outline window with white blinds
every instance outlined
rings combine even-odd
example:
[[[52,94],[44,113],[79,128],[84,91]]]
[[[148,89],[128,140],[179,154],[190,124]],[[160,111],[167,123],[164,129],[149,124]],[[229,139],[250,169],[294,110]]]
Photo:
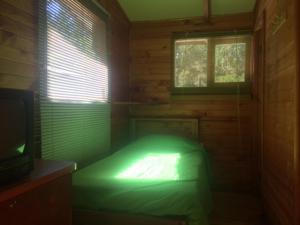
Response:
[[[41,61],[40,88],[41,137],[42,157],[46,159],[67,160],[73,160],[79,162],[87,161],[100,155],[108,150],[110,146],[110,119],[109,86],[109,72],[107,54],[107,31],[105,14],[90,1],[68,0],[44,0],[40,9],[40,57]]]

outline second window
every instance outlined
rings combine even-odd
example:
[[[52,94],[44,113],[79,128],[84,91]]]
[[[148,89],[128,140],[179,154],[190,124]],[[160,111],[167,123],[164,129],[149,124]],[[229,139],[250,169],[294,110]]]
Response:
[[[245,93],[249,89],[250,65],[250,53],[251,35],[239,35],[237,36],[226,36],[204,37],[194,37],[190,38],[186,37],[179,37],[174,40],[174,62],[173,85],[173,93],[185,93],[224,94],[234,94],[237,90]]]

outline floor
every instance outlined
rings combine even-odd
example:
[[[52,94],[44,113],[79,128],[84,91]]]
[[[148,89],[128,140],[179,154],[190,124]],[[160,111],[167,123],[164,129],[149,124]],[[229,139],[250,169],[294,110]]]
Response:
[[[250,195],[231,193],[226,193],[216,192],[213,194],[214,202],[214,209],[212,213],[210,221],[211,225],[266,225],[262,221],[263,216],[263,212],[260,200],[256,197]]]

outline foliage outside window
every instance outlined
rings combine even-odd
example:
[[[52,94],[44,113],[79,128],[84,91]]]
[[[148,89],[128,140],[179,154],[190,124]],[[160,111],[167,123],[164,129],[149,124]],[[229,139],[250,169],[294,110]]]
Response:
[[[241,35],[237,36],[226,36],[204,37],[180,38],[174,40],[174,72],[173,93],[184,93],[223,94],[233,94],[238,91],[243,92],[247,92],[249,88],[250,58],[250,45],[251,39],[250,35]]]

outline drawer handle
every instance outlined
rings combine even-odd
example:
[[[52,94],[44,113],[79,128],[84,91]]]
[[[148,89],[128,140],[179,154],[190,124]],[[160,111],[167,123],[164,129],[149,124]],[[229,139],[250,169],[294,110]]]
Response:
[[[14,201],[10,204],[9,205],[10,208],[14,208],[14,207],[17,203],[16,199],[15,201]]]

